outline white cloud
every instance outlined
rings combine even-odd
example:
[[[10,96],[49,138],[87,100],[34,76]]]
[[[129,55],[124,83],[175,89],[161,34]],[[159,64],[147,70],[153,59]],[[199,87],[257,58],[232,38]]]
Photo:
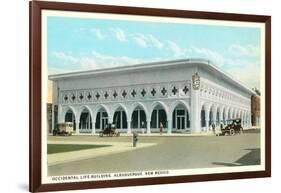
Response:
[[[147,43],[145,36],[141,34],[138,34],[133,37],[133,38],[136,44],[141,47],[147,47],[148,46]]]
[[[60,74],[64,73],[71,72],[74,70],[70,68],[66,69],[61,68],[49,67],[48,70],[48,75],[56,74]]]
[[[244,46],[237,44],[232,44],[229,48],[229,52],[236,56],[251,56],[249,57],[258,56],[260,53],[260,48],[256,46],[252,45],[244,45]]]
[[[187,53],[187,49],[185,48],[181,48],[179,45],[172,41],[168,40],[166,41],[168,46],[167,48],[173,52],[174,57],[182,57],[186,55]]]
[[[164,44],[165,43],[163,43],[158,39],[154,36],[150,34],[143,34],[139,33],[134,35],[133,34],[133,39],[138,46],[143,47],[155,47],[159,49],[163,48]]]
[[[161,49],[162,48],[164,44],[159,40],[155,37],[153,35],[150,34],[146,36],[150,39],[149,40],[153,46],[159,49]]]
[[[72,63],[76,63],[78,62],[77,58],[74,57],[70,55],[63,52],[52,52],[52,54],[55,58],[65,61],[63,62]]]
[[[91,28],[91,30],[90,31],[94,33],[96,37],[100,40],[102,40],[106,37],[105,36],[100,29],[96,28]]]
[[[62,52],[53,52],[51,56],[55,57],[56,61],[60,66],[58,67],[51,67],[49,70],[49,74],[63,73],[73,71],[90,70],[106,68],[122,66],[131,65],[150,62],[162,61],[168,59],[166,58],[150,58],[152,59],[137,58],[125,56],[114,56],[101,53],[94,50],[90,54],[86,55],[82,55],[75,56],[71,54]],[[255,87],[260,88],[260,64],[257,60],[255,61],[238,58],[229,58],[225,59],[221,58],[222,56],[215,52],[204,48],[196,48],[192,47],[192,52],[200,53],[205,56],[204,59],[211,59],[214,63],[214,60],[223,60],[223,64],[222,69],[227,72],[238,80],[246,84],[250,88]],[[174,42],[169,42],[175,51],[175,55],[180,56],[188,53],[187,50],[181,48],[177,46]],[[214,64],[220,64],[219,62]],[[170,60],[172,58],[168,58]]]
[[[243,60],[237,59],[239,60],[232,60],[226,61],[226,66],[228,66],[228,62],[233,62],[237,65],[230,65],[230,67],[226,67],[225,70],[230,74],[243,83],[250,88],[257,87],[255,88],[260,88],[260,78],[261,80],[260,73],[260,62],[256,61]]]
[[[64,52],[59,52],[59,54],[53,54],[54,57],[56,57],[58,63],[60,64],[64,63],[68,65],[66,69],[64,64],[61,68],[51,68],[49,71],[50,74],[59,73],[70,71],[92,70],[97,69],[115,67],[121,66],[138,64],[143,63],[159,61],[162,59],[158,58],[152,58],[150,59],[136,58],[125,56],[113,56],[100,53],[94,50],[93,50],[91,54],[89,55],[71,56],[73,55],[62,53]]]
[[[225,58],[221,53],[205,48],[200,48],[192,47],[191,50],[192,54],[198,55],[213,62],[216,65],[220,67],[229,74],[234,77],[238,80],[246,85],[250,88],[255,87],[260,88],[260,63],[256,60],[244,59],[246,58],[231,57]]]
[[[221,54],[217,52],[206,48],[202,48],[192,47],[191,50],[191,52],[197,54],[195,55],[200,55],[198,56],[205,58],[203,59],[207,59],[213,62],[215,65],[220,66],[224,65],[225,60],[223,56],[222,54],[221,56]]]
[[[121,42],[123,42],[127,41],[126,35],[124,31],[125,30],[123,30],[119,28],[110,28],[110,29],[114,34],[117,40]]]

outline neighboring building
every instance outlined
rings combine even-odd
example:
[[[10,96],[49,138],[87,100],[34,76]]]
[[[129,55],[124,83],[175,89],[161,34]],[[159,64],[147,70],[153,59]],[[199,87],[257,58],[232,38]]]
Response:
[[[193,59],[177,60],[151,63],[129,66],[52,75],[48,78],[53,81],[53,103],[58,106],[58,122],[74,122],[76,133],[95,133],[102,130],[109,123],[114,123],[120,131],[131,133],[133,131],[139,132],[144,123],[147,133],[155,132],[159,132],[159,126],[162,122],[165,132],[190,132],[195,133],[205,131],[209,131],[211,123],[215,123],[218,126],[227,119],[236,118],[241,118],[244,129],[251,127],[251,96],[253,92],[206,60]]]
[[[57,105],[53,105],[53,82],[49,80],[48,81],[48,88],[47,105],[47,129],[48,133],[51,133],[53,129],[53,125],[55,126],[57,123]]]
[[[251,104],[252,126],[259,127],[260,125],[260,96],[256,94],[254,95],[252,95],[251,100]]]

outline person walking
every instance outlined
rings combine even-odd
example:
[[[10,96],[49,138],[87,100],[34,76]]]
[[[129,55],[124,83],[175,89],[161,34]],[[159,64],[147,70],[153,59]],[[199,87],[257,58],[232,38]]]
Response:
[[[162,135],[163,129],[163,125],[161,121],[159,125],[160,127],[160,135]]]

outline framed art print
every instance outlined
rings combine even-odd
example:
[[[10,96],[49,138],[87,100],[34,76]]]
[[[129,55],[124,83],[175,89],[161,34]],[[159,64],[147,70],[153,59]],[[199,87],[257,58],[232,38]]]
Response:
[[[271,16],[190,11],[180,10],[129,7],[38,1],[30,1],[30,190],[31,192],[157,184],[247,178],[270,177],[271,173]]]

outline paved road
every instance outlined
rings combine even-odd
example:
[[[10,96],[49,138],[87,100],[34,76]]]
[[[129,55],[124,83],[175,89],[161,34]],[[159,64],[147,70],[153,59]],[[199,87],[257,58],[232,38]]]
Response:
[[[254,165],[260,163],[260,133],[244,133],[246,134],[233,136],[223,136],[217,137],[213,136],[191,137],[140,137],[139,142],[142,143],[157,143],[157,145],[147,148],[138,149],[131,151],[116,154],[108,155],[56,165],[48,167],[48,176],[59,175],[65,175],[91,173],[116,172],[121,172],[145,170],[178,169],[188,169],[193,168],[216,167],[243,165]],[[76,141],[96,141],[109,142],[113,141],[124,142],[131,142],[131,137],[107,138],[100,138],[96,136],[83,136],[57,137],[49,136],[49,140],[67,140],[75,142]]]

